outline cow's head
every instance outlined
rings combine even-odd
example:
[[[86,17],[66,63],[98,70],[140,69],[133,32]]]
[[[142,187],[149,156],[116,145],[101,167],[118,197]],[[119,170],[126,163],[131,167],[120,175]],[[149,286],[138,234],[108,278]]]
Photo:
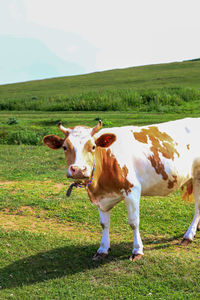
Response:
[[[93,128],[82,126],[78,126],[71,128],[66,128],[62,126],[61,121],[58,125],[58,127],[65,135],[64,139],[56,135],[48,135],[43,138],[43,142],[50,148],[55,150],[63,148],[66,157],[67,167],[67,177],[75,179],[89,179],[91,176],[93,171],[95,160],[95,155],[96,147],[101,147],[106,148],[110,146],[116,139],[115,135],[111,133],[106,133],[97,138],[95,135],[102,127],[102,123],[103,122],[99,121],[98,125]]]

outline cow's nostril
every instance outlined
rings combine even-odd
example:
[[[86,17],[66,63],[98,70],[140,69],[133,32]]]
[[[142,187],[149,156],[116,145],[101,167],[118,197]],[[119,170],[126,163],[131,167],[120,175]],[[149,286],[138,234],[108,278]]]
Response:
[[[79,177],[81,178],[85,176],[86,175],[84,175],[87,170],[87,167],[85,166],[81,167],[83,166],[80,167],[76,165],[71,165],[69,169],[70,173],[71,176],[73,177],[77,176],[75,177]]]
[[[76,169],[75,167],[71,166],[70,169],[72,173],[75,173]]]

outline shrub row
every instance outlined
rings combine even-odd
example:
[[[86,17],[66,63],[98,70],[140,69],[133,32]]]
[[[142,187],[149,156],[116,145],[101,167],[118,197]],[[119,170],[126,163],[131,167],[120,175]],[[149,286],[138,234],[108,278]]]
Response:
[[[176,111],[176,107],[184,106],[186,103],[200,100],[200,89],[184,88],[162,88],[164,89],[154,90],[137,91],[133,89],[125,89],[98,91],[89,92],[74,96],[68,97],[61,96],[57,97],[42,98],[31,96],[33,97],[22,99],[15,98],[9,99],[0,99],[0,110],[11,110],[22,111],[26,110],[45,111],[121,111],[125,111],[137,108],[139,111],[157,111],[161,112],[170,111]]]
[[[21,129],[14,131],[10,131],[4,130],[0,132],[0,144],[6,144],[10,145],[14,144],[18,145],[22,144],[29,145],[42,145],[43,143],[43,138],[45,135],[52,134],[52,129],[50,132],[48,128],[44,128],[44,129],[36,131],[34,130]]]

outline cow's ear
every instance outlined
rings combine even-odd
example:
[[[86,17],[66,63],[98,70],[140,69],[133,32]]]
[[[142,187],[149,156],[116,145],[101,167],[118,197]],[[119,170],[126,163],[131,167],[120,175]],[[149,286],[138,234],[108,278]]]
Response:
[[[115,135],[111,133],[108,133],[101,135],[95,142],[97,146],[104,147],[104,148],[108,147],[113,144],[116,140],[116,135]]]
[[[65,140],[59,137],[60,136],[52,135],[48,135],[44,137],[43,140],[44,144],[45,144],[50,148],[56,150],[62,147],[64,141]]]

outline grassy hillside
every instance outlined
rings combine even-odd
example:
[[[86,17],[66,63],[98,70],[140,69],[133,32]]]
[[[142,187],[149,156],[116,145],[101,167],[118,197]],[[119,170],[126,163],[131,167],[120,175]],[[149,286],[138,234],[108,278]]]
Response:
[[[34,96],[38,96],[39,97],[44,96],[48,97],[53,96],[69,96],[93,90],[121,88],[134,88],[139,89],[148,88],[171,87],[195,87],[200,88],[200,61],[189,61],[177,63],[173,63],[138,67],[115,70],[93,73],[85,75],[64,77],[20,83],[0,86],[0,97],[3,98]]]
[[[170,110],[169,107],[180,106],[184,106],[184,102],[191,102],[197,101],[192,110],[199,109],[200,93],[200,60],[177,63],[154,65],[101,72],[77,76],[73,76],[50,79],[13,84],[0,86],[0,110],[55,110],[53,111],[64,110],[68,111],[77,110],[127,110],[137,108],[141,111],[164,111],[158,106],[167,106],[166,112]],[[184,112],[188,111],[188,107],[184,108]],[[170,111],[174,111],[173,107]]]

